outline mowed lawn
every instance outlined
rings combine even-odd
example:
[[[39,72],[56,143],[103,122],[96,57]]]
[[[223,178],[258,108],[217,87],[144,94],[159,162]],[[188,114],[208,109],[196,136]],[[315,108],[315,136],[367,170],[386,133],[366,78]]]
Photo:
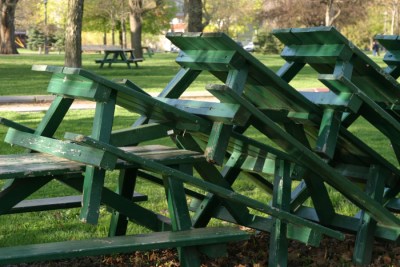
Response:
[[[31,70],[32,65],[45,65],[64,66],[64,54],[57,54],[43,55],[28,53],[22,53],[18,55],[0,55],[0,95],[42,95],[46,94],[47,84],[49,80],[50,74]],[[160,92],[176,74],[180,67],[175,61],[178,53],[156,53],[151,59],[144,55],[144,61],[139,63],[139,69],[133,66],[129,70],[125,64],[113,64],[111,68],[105,65],[103,68],[99,68],[99,64],[95,64],[95,59],[100,59],[104,56],[101,54],[88,54],[84,53],[82,56],[83,60],[83,68],[110,79],[129,79],[148,92]],[[307,65],[291,84],[296,88],[303,89],[321,87],[322,85],[317,79],[317,74]],[[279,55],[265,55],[257,53],[253,55],[274,71],[278,70],[285,62]],[[203,73],[188,90],[193,91],[203,91],[205,84],[215,82],[215,79],[209,74]]]
[[[102,208],[99,225],[95,226],[84,224],[79,221],[79,209],[62,210],[0,216],[0,246],[80,239],[92,237],[107,236],[110,215],[106,208]],[[53,54],[49,55],[21,54],[13,56],[0,56],[0,92],[1,96],[10,95],[45,95],[47,87],[51,74],[47,73],[31,71],[32,64],[63,66],[63,55]],[[129,79],[148,92],[160,92],[179,70],[179,66],[174,62],[177,54],[169,53],[157,53],[151,58],[145,57],[145,61],[139,64],[139,68],[128,69],[125,64],[116,64],[111,68],[106,67],[101,70],[93,61],[103,56],[99,54],[83,54],[83,68],[110,79]],[[395,157],[391,151],[390,142],[372,126],[363,120],[359,121],[349,129],[365,142],[390,161],[396,163]],[[89,134],[92,126],[93,110],[70,110],[55,137],[61,138],[66,131],[71,132]],[[149,200],[142,205],[151,209],[167,215],[167,206],[165,200],[163,188],[139,179],[137,186],[138,192],[149,196]],[[0,117],[4,117],[33,128],[37,125],[43,116],[45,112],[0,112]],[[234,185],[235,189],[244,194],[267,203],[271,197],[247,179],[240,177]],[[298,77],[291,83],[295,88],[303,89],[323,87],[317,80],[317,75],[310,67],[306,67]],[[55,181],[33,195],[31,198],[60,196],[77,193]],[[117,108],[114,125],[114,129],[119,129],[130,126],[138,118],[137,114],[129,113],[121,108]],[[355,213],[356,208],[334,190],[330,188],[330,193],[338,212],[349,215]],[[255,54],[263,63],[276,72],[285,62],[277,55],[267,55]],[[194,91],[203,91],[207,83],[214,83],[215,79],[210,74],[204,73],[189,90]],[[21,153],[24,149],[0,142],[0,154]],[[115,188],[117,176],[116,172],[110,172],[107,176],[106,183],[107,187]],[[246,135],[259,140],[264,140],[263,136],[253,129],[249,129]],[[130,224],[129,233],[142,233],[148,231],[142,227]],[[3,140],[7,127],[0,127],[0,139]],[[164,139],[156,142],[171,145],[170,140]],[[221,222],[214,220],[212,224],[220,226]],[[376,58],[378,63],[382,65],[381,58]],[[0,185],[5,183],[1,180]]]

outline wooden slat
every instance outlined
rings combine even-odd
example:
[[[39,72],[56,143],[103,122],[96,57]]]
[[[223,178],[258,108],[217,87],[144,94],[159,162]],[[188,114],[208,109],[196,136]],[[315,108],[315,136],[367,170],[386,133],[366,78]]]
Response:
[[[31,153],[29,154],[0,155],[0,179],[26,178],[31,177],[53,175],[65,175],[79,173],[84,170],[84,165],[62,158],[52,155],[40,153]]]
[[[49,198],[37,199],[29,200],[25,200],[19,203],[15,206],[8,212],[2,214],[11,214],[29,212],[33,212],[40,211],[61,209],[76,208],[81,207],[82,195],[76,195],[74,196],[57,197]],[[135,192],[132,199],[133,202],[147,201],[148,197],[139,193]]]
[[[170,248],[182,246],[190,246],[205,245],[235,241],[245,240],[249,238],[249,234],[240,230],[226,227],[227,228],[205,228],[173,232],[163,232],[132,236],[123,236],[117,237],[99,238],[87,240],[75,240],[71,241],[10,247],[0,248],[0,264],[10,264],[46,260],[64,259],[105,254],[126,253],[145,250]]]
[[[40,153],[31,153],[29,154],[20,154],[0,155],[0,179],[23,178],[42,176],[51,176],[75,174],[81,173],[85,169],[85,165],[76,161],[70,160],[50,154]],[[186,163],[206,160],[203,155],[197,152],[158,145],[148,145],[146,146],[122,147],[123,150],[151,160],[155,160],[167,165],[171,165],[181,163]],[[119,159],[116,163],[116,169],[124,168],[128,168],[136,166]],[[51,153],[53,151],[47,151]]]
[[[224,98],[230,97],[232,101],[240,104],[247,108],[257,120],[261,123],[254,126],[263,125],[257,129],[262,131],[276,143],[293,156],[299,164],[312,170],[327,182],[358,206],[368,211],[378,221],[385,225],[397,227],[400,225],[400,220],[388,211],[379,203],[373,200],[361,191],[360,189],[338,173],[331,167],[310,151],[292,136],[285,132],[276,124],[243,98],[234,93],[230,89],[225,86],[214,86],[209,90],[217,97],[222,94]]]
[[[201,101],[186,100],[176,99],[172,99],[156,97],[155,99],[166,103],[170,105],[190,113],[205,117],[211,120],[221,122],[228,124],[233,124],[243,126],[247,121],[249,117],[249,113],[248,113],[239,106],[234,104],[228,103],[220,103]]]
[[[313,224],[306,220],[304,220],[287,212],[275,209],[269,206],[257,201],[239,194],[223,187],[202,180],[162,165],[154,161],[149,161],[139,157],[131,153],[126,153],[118,148],[102,142],[97,141],[89,137],[80,135],[68,134],[68,138],[77,142],[82,143],[101,149],[106,150],[116,155],[120,158],[131,162],[135,162],[140,165],[145,169],[159,173],[163,175],[170,175],[177,179],[190,184],[201,189],[206,190],[225,199],[225,200],[250,207],[291,223],[298,224],[312,229],[326,235],[340,239],[345,238],[342,234],[317,224]]]

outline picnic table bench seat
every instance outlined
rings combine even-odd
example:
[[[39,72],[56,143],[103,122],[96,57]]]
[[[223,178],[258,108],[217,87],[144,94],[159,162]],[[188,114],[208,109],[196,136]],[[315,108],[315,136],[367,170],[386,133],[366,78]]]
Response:
[[[208,245],[219,245],[224,243],[236,241],[241,241],[249,239],[250,235],[244,231],[233,227],[209,227],[175,232],[169,231],[153,233],[102,238],[97,238],[86,240],[79,240],[38,244],[23,245],[14,247],[4,247],[0,248],[0,263],[5,264],[28,263],[45,260],[47,261],[52,260],[65,259],[106,254],[125,253],[131,253],[137,251],[143,251],[157,249],[164,249],[177,247],[190,247],[197,246],[205,248]],[[213,254],[218,255],[218,250]],[[220,249],[222,248],[217,246],[216,248]]]
[[[142,58],[128,58],[125,60],[121,60],[109,58],[110,59],[97,59],[96,58],[95,63],[99,64],[116,63],[135,63],[136,67],[138,67],[138,62],[143,62],[144,59]]]
[[[400,48],[399,50],[400,39],[399,35],[377,35],[373,38],[376,40],[385,48],[386,52],[384,57],[383,60],[388,66],[385,70],[385,72],[389,73],[390,75],[396,79],[400,76],[400,72],[399,68],[400,62]]]
[[[132,49],[113,48],[113,49],[103,49],[104,55],[103,59],[99,59],[95,60],[95,63],[99,63],[100,64],[100,68],[102,68],[104,64],[108,64],[109,67],[111,67],[113,63],[126,63],[129,69],[130,67],[130,63],[134,63],[137,68],[139,67],[138,62],[140,62],[144,61],[144,58],[138,58],[134,56],[134,50]]]
[[[63,178],[67,179],[74,178],[78,178],[83,179],[83,175],[85,168],[85,164],[50,154],[42,153],[29,153],[25,154],[20,154],[0,155],[0,179],[29,179],[34,182],[35,178],[50,178],[47,180]],[[147,159],[155,160],[167,165],[184,164],[182,163],[204,160],[204,156],[198,153],[159,145],[148,145],[144,146],[126,147],[120,148],[125,151],[139,155]],[[11,202],[7,203],[3,200],[0,204],[1,208],[1,214],[31,211],[36,211],[42,209],[54,209],[58,207],[81,207],[81,196],[70,196],[66,197],[43,199],[19,202],[17,197],[13,198]],[[11,130],[10,135],[20,136],[15,143],[24,147],[24,142],[30,142],[35,138],[40,139],[40,137],[36,137],[29,133],[20,132]],[[119,159],[114,166],[117,170],[133,168],[137,168],[137,166],[133,165]],[[146,200],[145,196],[135,193],[133,200],[138,201]],[[49,148],[55,148],[55,140]],[[2,198],[4,199],[6,193],[3,192]],[[86,154],[83,150],[82,154]],[[11,207],[15,208],[8,210]]]

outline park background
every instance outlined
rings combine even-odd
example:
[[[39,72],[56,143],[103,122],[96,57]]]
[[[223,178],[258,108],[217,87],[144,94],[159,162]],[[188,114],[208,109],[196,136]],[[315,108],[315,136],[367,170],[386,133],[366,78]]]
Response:
[[[108,45],[133,48],[141,54],[141,46],[149,46],[158,51],[169,51],[173,48],[164,37],[167,32],[216,32],[223,32],[244,45],[255,44],[255,50],[264,53],[278,53],[283,46],[271,35],[271,29],[293,27],[335,26],[344,35],[360,48],[367,50],[371,49],[374,36],[378,34],[399,34],[399,5],[398,0],[294,0],[239,0],[235,1],[177,0],[85,0],[83,5],[82,30],[82,45]],[[0,4],[4,14],[8,10],[7,20],[3,18],[0,28],[1,54],[16,53],[21,50],[6,49],[6,43],[14,38],[19,48],[24,47],[37,52],[65,50],[65,38],[68,34],[67,28],[70,5],[67,0],[2,0]]]
[[[336,27],[350,40],[369,54],[374,36],[378,34],[399,34],[398,1],[393,0],[369,1],[316,1],[312,0],[294,1],[280,1],[199,1],[203,6],[201,10],[201,31],[222,31],[245,46],[252,41],[255,45],[255,56],[272,69],[277,70],[285,62],[278,57],[282,45],[270,35],[272,29],[286,27],[303,27],[327,25]],[[82,65],[86,68],[109,78],[130,78],[146,90],[161,90],[178,69],[178,65],[173,62],[176,56],[168,46],[163,46],[165,33],[169,31],[188,31],[190,15],[193,10],[185,6],[186,1],[94,1],[85,0],[82,25],[82,45],[100,44],[133,47],[139,51],[133,44],[132,37],[135,33],[130,26],[131,9],[129,3],[136,3],[142,19],[141,45],[153,47],[159,54],[145,60],[139,69],[129,70],[124,66],[100,70],[94,63],[97,54],[83,54]],[[15,2],[15,38],[21,33],[26,35],[26,48],[17,49],[18,55],[0,56],[0,95],[8,95],[44,94],[50,76],[30,71],[32,64],[63,65],[68,1],[55,0],[41,1],[22,0],[18,1],[8,0],[0,3]],[[97,228],[79,223],[77,219],[79,210],[71,210],[40,214],[38,219],[29,214],[19,217],[15,215],[3,216],[1,224],[7,226],[1,237],[6,244],[25,244],[35,242],[48,242],[68,238],[80,239],[107,234],[107,224],[109,219],[103,209],[103,220]],[[368,143],[384,155],[388,145],[378,133],[363,120],[359,125],[351,130],[361,134]],[[73,111],[63,129],[80,132],[89,132],[89,119],[93,116],[92,111]],[[23,113],[7,112],[0,115],[34,127],[42,117],[43,113]],[[308,68],[303,77],[294,88],[312,88],[320,86],[315,83],[315,74]],[[135,120],[130,114],[118,109],[116,127],[123,127]],[[336,205],[341,206],[343,214],[353,214],[352,206],[338,196]],[[257,198],[257,189],[244,183],[240,183],[241,191]],[[36,197],[58,195],[62,189],[55,184],[50,191],[37,193]],[[17,148],[1,146],[1,153],[15,153]],[[144,230],[130,228],[131,233],[139,233]],[[149,188],[144,184],[140,188],[144,194]],[[45,40],[50,54],[45,56]],[[375,61],[381,64],[382,53]],[[195,90],[202,90],[204,85],[199,85]],[[10,234],[23,229],[18,235]],[[203,82],[209,81],[209,77],[205,76]],[[389,160],[394,161],[393,155],[389,155]],[[0,133],[4,135],[6,128]]]

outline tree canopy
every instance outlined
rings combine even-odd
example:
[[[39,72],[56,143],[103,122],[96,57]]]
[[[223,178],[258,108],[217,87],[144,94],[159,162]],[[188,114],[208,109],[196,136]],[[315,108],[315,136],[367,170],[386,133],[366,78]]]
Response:
[[[142,34],[163,34],[171,28],[170,23],[180,7],[183,6],[184,20],[189,31],[222,31],[234,38],[238,38],[244,33],[253,34],[253,39],[257,41],[264,40],[273,41],[268,35],[273,28],[325,26],[334,26],[360,47],[369,47],[375,34],[400,34],[399,6],[400,0],[246,0],[85,0],[82,26],[83,31],[96,31],[104,34],[104,43],[108,42],[106,36],[112,34],[112,43],[124,46],[132,46],[139,51],[142,40]],[[14,31],[19,30],[29,31],[38,36],[45,33],[55,44],[60,38],[60,32],[65,32],[67,17],[67,0],[48,0],[46,8],[48,15],[48,22],[44,24],[44,1],[30,0],[23,0],[23,4],[18,4],[19,0],[0,0],[0,41],[1,45],[0,53],[17,53],[14,41]]]

